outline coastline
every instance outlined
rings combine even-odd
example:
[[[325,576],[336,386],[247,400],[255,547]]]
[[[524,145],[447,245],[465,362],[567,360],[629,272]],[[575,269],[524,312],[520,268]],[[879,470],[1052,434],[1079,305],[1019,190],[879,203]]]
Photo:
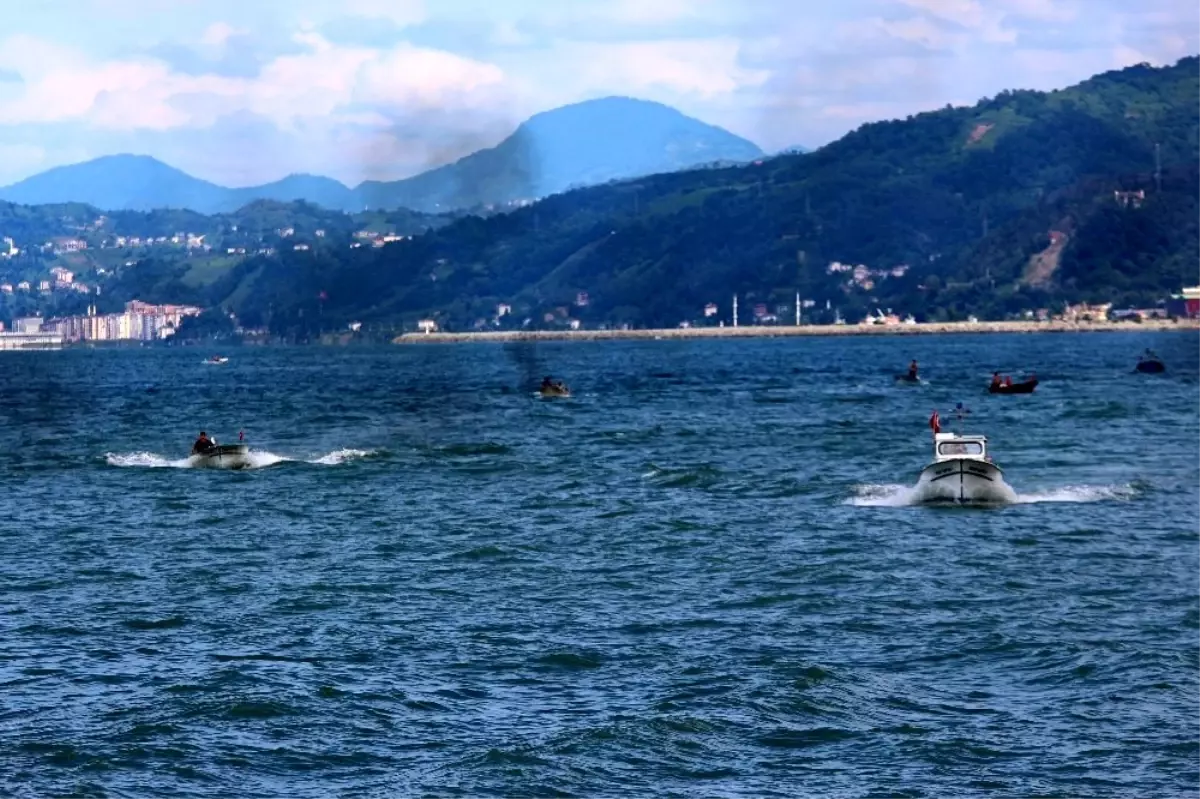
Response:
[[[600,340],[730,338],[751,337],[934,335],[959,334],[1107,332],[1171,332],[1200,331],[1200,319],[1175,320],[1148,320],[1141,322],[1028,322],[1024,321],[927,323],[910,325],[828,325],[709,327],[622,330],[563,330],[406,333],[394,338],[392,344],[420,344],[474,342],[502,342],[536,340],[550,341],[557,340],[581,341]]]

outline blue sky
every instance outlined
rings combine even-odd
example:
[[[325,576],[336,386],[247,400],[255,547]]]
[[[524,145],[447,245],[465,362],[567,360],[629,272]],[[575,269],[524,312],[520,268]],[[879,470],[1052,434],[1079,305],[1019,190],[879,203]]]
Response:
[[[751,139],[766,150],[824,144],[865,122],[976,100],[1007,88],[1057,89],[1106,70],[1141,62],[1165,64],[1200,51],[1200,10],[1193,0],[322,0],[39,0],[8,5],[0,33],[0,186],[53,166],[120,152],[145,153],[223,185],[252,185],[299,171],[325,174],[351,184],[367,178],[396,179],[495,144],[531,114],[568,103],[613,94],[656,100]]]

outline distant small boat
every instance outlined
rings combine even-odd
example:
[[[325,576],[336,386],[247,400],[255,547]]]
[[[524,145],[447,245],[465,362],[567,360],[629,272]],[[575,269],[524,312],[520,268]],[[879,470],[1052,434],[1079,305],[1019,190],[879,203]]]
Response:
[[[1024,381],[1017,383],[994,383],[989,385],[988,391],[992,394],[1028,394],[1033,392],[1039,382],[1036,377],[1032,377]]]
[[[191,456],[193,466],[201,468],[236,469],[248,468],[251,464],[248,445],[244,443],[237,444],[215,445],[209,449]]]
[[[1135,369],[1137,372],[1146,373],[1162,373],[1166,371],[1165,363],[1155,354],[1148,349],[1139,359]]]
[[[919,376],[907,373],[903,374],[900,374],[895,377],[896,382],[911,384],[919,384],[921,381]]]
[[[570,391],[566,384],[560,381],[544,381],[539,390],[539,394],[543,397],[571,397]]]
[[[221,356],[214,356],[208,358],[203,362],[206,364],[217,365],[227,363],[229,358]]]

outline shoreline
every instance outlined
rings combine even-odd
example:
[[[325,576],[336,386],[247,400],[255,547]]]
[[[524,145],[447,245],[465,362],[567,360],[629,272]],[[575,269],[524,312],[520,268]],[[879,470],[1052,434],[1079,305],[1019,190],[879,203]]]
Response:
[[[825,325],[714,327],[620,330],[561,330],[405,333],[392,339],[393,344],[418,344],[541,340],[546,341],[560,340],[579,341],[606,340],[730,338],[759,338],[820,336],[865,336],[1030,333],[1113,332],[1200,332],[1200,320],[1188,319],[1179,321],[1153,320],[1139,322],[957,322],[904,325]]]

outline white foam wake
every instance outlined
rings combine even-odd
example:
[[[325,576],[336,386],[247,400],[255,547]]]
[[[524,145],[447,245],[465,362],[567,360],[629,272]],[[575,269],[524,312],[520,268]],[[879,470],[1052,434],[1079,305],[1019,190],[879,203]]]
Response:
[[[326,454],[314,459],[306,461],[307,463],[323,465],[336,465],[351,461],[368,457],[374,454],[374,450],[365,450],[344,448]]]
[[[281,455],[263,450],[250,450],[247,454],[250,469],[259,469],[283,463],[302,463],[331,466],[371,456],[375,451],[343,448],[314,458],[295,458]],[[193,458],[169,458],[147,451],[128,453],[106,453],[105,460],[108,465],[119,467],[160,468],[194,468],[196,464]]]
[[[108,465],[124,467],[162,468],[190,468],[190,458],[174,459],[168,459],[153,453],[145,451],[120,454],[108,453],[104,456]]]
[[[1139,493],[1135,487],[1127,484],[1104,486],[1072,485],[1049,490],[1018,495],[1018,502],[1022,504],[1047,503],[1084,503],[1111,500],[1127,501],[1132,499]]]
[[[915,487],[897,484],[860,484],[855,487],[855,495],[847,500],[845,504],[869,507],[900,507],[914,504],[916,494]]]
[[[1087,503],[1113,500],[1126,501],[1137,496],[1137,490],[1132,485],[1106,486],[1071,485],[1053,489],[1025,494],[1014,492],[1010,504],[1063,503]],[[915,486],[895,484],[860,484],[855,487],[855,495],[846,500],[845,504],[868,507],[901,507],[917,504],[918,495]]]

